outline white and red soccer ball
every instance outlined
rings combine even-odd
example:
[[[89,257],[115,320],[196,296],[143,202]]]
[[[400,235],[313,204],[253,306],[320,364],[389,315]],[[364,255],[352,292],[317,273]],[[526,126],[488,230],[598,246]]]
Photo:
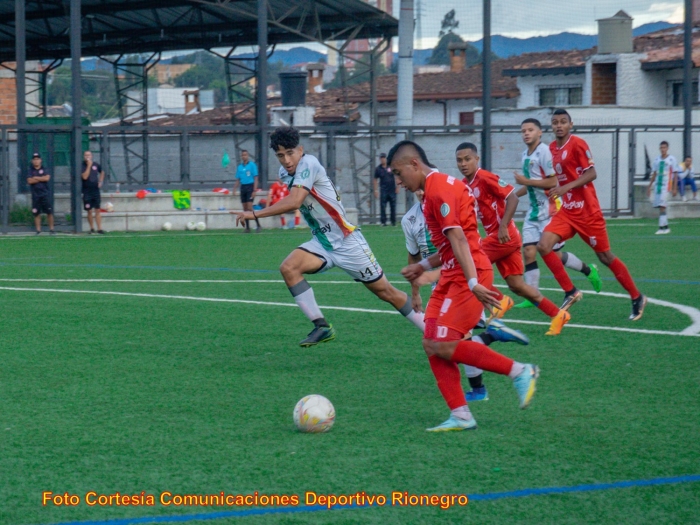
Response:
[[[320,433],[329,431],[334,423],[336,414],[335,409],[330,401],[323,396],[314,394],[306,396],[299,401],[294,408],[293,417],[295,425],[299,431],[307,433]]]

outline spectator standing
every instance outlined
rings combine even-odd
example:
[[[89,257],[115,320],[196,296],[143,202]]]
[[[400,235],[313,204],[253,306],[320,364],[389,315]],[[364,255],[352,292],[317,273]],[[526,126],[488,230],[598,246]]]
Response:
[[[82,186],[82,193],[84,208],[87,213],[87,217],[90,228],[90,234],[95,233],[95,224],[97,225],[97,234],[104,234],[102,227],[100,206],[101,208],[101,195],[100,190],[103,184],[105,175],[104,171],[100,165],[93,161],[93,157],[91,151],[85,151],[81,170]]]
[[[258,188],[258,170],[256,164],[249,159],[249,155],[247,150],[241,150],[241,158],[242,162],[238,165],[236,173],[236,184],[234,192],[240,189],[240,196],[242,205],[244,211],[253,211],[253,207],[254,195]],[[245,220],[246,233],[250,233],[249,221]],[[260,223],[256,217],[257,233],[261,231]]]
[[[388,203],[390,207],[390,219],[392,226],[396,226],[396,201],[399,190],[396,184],[394,174],[388,166],[385,152],[380,154],[380,165],[376,167],[374,177],[374,190],[375,198],[379,198],[380,206],[380,219],[382,226],[386,226],[386,204]]]
[[[698,201],[697,192],[697,188],[694,177],[695,176],[692,167],[692,157],[688,156],[684,158],[684,162],[681,166],[681,172],[679,175],[679,192],[684,203],[688,200],[685,195],[685,189],[689,185],[693,193],[693,200]]]
[[[54,234],[53,197],[49,183],[51,176],[44,168],[42,164],[42,159],[39,153],[35,152],[32,156],[27,182],[30,185],[32,197],[32,211],[37,235],[41,233],[41,215],[46,213],[50,234]]]

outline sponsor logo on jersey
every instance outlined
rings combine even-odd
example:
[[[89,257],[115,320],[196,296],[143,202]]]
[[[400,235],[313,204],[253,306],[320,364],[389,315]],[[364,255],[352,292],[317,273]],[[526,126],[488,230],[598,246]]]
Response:
[[[570,202],[566,202],[561,206],[564,208],[568,210],[577,209],[582,209],[584,206],[584,201],[568,201]]]
[[[450,208],[448,204],[444,203],[443,203],[440,208],[440,212],[443,217],[447,217],[447,216],[450,212]]]
[[[478,187],[472,190],[475,198],[479,198],[480,194],[480,191]]]
[[[591,247],[595,247],[597,244],[597,240],[595,236],[591,236],[590,238],[589,236],[589,242]]]
[[[326,223],[326,224],[319,228],[316,228],[311,231],[312,235],[325,234],[331,232],[332,228],[330,223]]]
[[[450,176],[448,176],[447,181],[448,184],[453,185],[454,185],[455,179],[454,177]]]
[[[408,221],[413,225],[414,224],[416,220],[416,216],[415,215],[411,215],[413,216],[408,217]]]
[[[307,179],[310,175],[310,170],[307,168],[299,175],[302,180],[303,180]]]
[[[499,178],[498,181],[498,185],[501,187],[506,187],[507,185],[507,183],[503,180]]]
[[[568,156],[568,150],[564,150],[562,154],[562,160],[565,160]]]
[[[557,174],[561,175],[563,172],[562,168],[560,163],[557,163],[555,167]]]

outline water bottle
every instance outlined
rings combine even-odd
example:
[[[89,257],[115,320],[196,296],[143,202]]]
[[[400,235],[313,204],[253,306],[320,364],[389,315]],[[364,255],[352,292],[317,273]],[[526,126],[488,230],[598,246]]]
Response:
[[[116,193],[120,193],[120,184],[118,181],[116,184]]]

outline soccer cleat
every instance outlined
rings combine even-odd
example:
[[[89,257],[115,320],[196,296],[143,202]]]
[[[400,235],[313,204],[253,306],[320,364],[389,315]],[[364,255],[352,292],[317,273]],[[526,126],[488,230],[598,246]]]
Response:
[[[519,309],[532,308],[536,306],[530,301],[526,299],[519,303],[514,306],[514,308],[521,308]]]
[[[474,418],[467,420],[450,416],[450,418],[438,426],[426,429],[429,432],[436,432],[459,431],[476,429],[477,425]]]
[[[560,310],[568,311],[571,306],[575,303],[579,301],[583,298],[583,292],[575,288],[573,292],[566,295],[562,304]]]
[[[659,228],[655,233],[655,235],[660,235],[664,234],[664,230],[661,228]]]
[[[647,297],[642,294],[636,299],[632,301],[632,312],[629,318],[632,321],[637,321],[642,317],[645,306],[647,302]]]
[[[488,393],[485,386],[481,386],[483,387],[475,388],[465,394],[465,399],[468,403],[472,402],[481,401],[489,401]]]
[[[668,228],[665,228],[664,232],[662,233],[667,234],[671,233],[671,232],[670,228],[666,227]]]
[[[599,275],[599,273],[596,265],[593,264],[589,265],[590,273],[586,276],[596,293],[600,292],[602,288],[602,281]]]
[[[518,394],[520,401],[520,408],[525,410],[529,406],[536,389],[536,383],[540,370],[536,365],[525,364],[524,369],[520,374],[513,379],[513,384]]]
[[[515,342],[522,345],[529,345],[529,339],[526,335],[519,331],[511,328],[507,326],[501,321],[494,319],[485,332],[488,333],[497,341],[502,342]]]
[[[559,335],[565,324],[567,324],[571,318],[570,314],[564,310],[560,310],[557,315],[553,318],[551,322],[549,331],[547,331],[545,335],[554,336]]]
[[[336,338],[336,333],[332,325],[327,326],[315,327],[308,335],[305,339],[300,342],[300,346],[307,347],[315,345],[320,343],[327,342],[332,340]]]
[[[504,295],[500,302],[499,308],[494,308],[492,313],[489,317],[486,323],[487,327],[493,319],[501,319],[505,314],[509,310],[514,306],[514,302],[512,298],[506,295]]]

